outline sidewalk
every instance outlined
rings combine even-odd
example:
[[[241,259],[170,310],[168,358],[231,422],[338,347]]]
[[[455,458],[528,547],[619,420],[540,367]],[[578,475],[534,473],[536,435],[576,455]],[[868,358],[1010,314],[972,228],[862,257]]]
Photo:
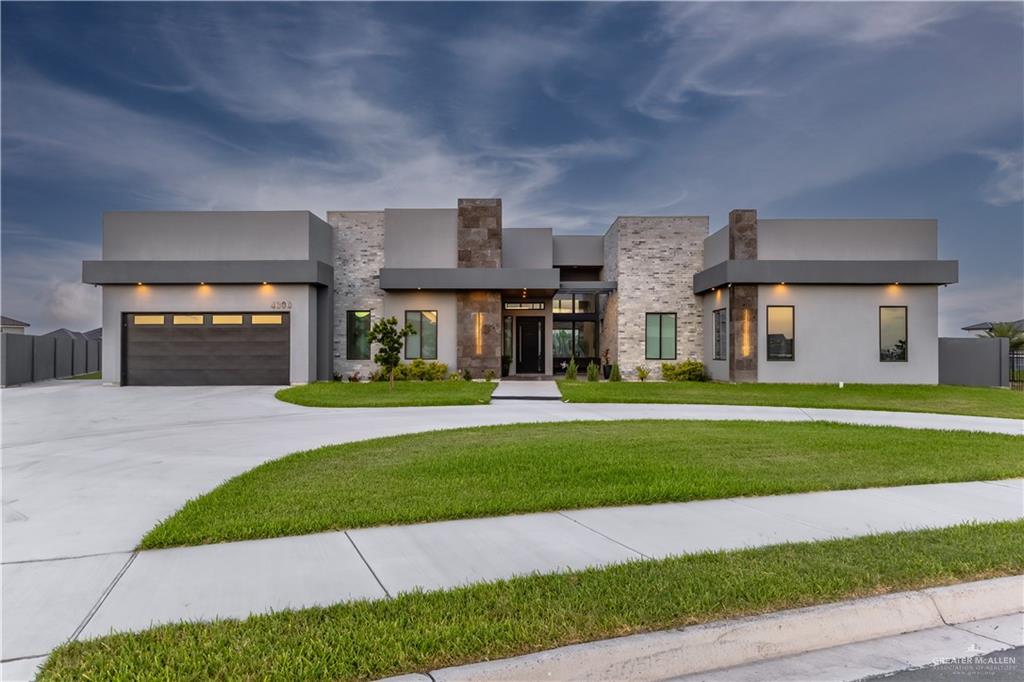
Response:
[[[1024,577],[1013,576],[846,601],[566,646],[520,656],[430,671],[430,675],[416,674],[392,678],[386,682],[516,682],[522,680],[673,680],[677,682],[852,681],[938,664],[950,659],[964,661],[971,657],[1009,650],[1024,643]],[[963,678],[1017,679],[1018,664],[1002,662],[995,664],[975,663],[974,671],[960,669]]]
[[[252,613],[329,604],[350,600],[387,598],[414,589],[435,590],[538,572],[545,573],[691,553],[953,525],[969,521],[994,521],[1024,518],[1024,480],[881,488],[632,507],[605,508],[364,529],[283,538],[141,552],[120,557],[126,568],[79,632],[83,638],[181,620],[206,620],[219,617],[242,618]]]

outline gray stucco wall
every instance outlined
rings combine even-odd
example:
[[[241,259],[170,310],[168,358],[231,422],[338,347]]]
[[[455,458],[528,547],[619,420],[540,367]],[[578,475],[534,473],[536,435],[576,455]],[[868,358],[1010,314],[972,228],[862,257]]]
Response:
[[[316,329],[317,306],[315,287],[304,285],[218,285],[214,286],[166,285],[141,286],[123,285],[106,285],[103,294],[103,312],[102,377],[104,383],[119,385],[121,380],[121,320],[124,312],[276,312],[272,305],[284,301],[290,304],[290,382],[294,384],[311,382],[317,378]]]
[[[758,290],[758,312],[757,349],[759,382],[831,383],[838,382],[936,384],[938,380],[937,288],[933,286],[835,286],[761,285]],[[879,306],[903,306],[908,308],[908,362],[881,362],[879,358]],[[793,305],[795,322],[795,361],[768,361],[766,345],[767,305]]]
[[[296,260],[320,259],[329,262],[331,237],[329,225],[307,211],[212,211],[156,211],[152,212],[110,212],[103,215],[103,260]]]
[[[383,311],[385,317],[395,316],[400,325],[404,324],[405,312],[417,310],[436,310],[438,315],[437,322],[437,361],[447,364],[450,371],[456,371],[458,358],[457,349],[457,326],[456,317],[457,313],[456,294],[449,292],[435,292],[424,291],[418,292],[385,293]],[[408,363],[403,349],[402,361]]]
[[[553,243],[552,230],[548,228],[509,228],[502,231],[502,268],[536,269],[553,267]]]
[[[703,322],[704,356],[703,360],[709,375],[716,381],[729,381],[728,342],[729,333],[723,341],[726,351],[724,360],[714,360],[714,338],[713,311],[720,309],[726,310],[726,319],[728,319],[729,299],[728,290],[721,288],[702,296]]]
[[[384,266],[391,268],[453,268],[458,266],[457,227],[457,209],[385,209],[384,214],[384,233],[383,238]]]
[[[598,235],[564,235],[553,237],[553,263],[554,267],[571,266],[577,266],[600,267],[604,265],[605,255],[605,238]]]
[[[758,260],[917,260],[937,258],[937,221],[930,219],[758,219]]]
[[[939,384],[946,384],[976,386],[1009,387],[1009,338],[940,338],[938,342],[939,362]]]
[[[708,236],[704,241],[703,266],[705,269],[729,259],[729,228],[725,227]]]

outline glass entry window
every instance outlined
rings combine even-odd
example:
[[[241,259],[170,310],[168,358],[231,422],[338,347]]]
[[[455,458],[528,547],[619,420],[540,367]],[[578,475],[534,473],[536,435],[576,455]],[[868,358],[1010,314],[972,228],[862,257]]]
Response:
[[[437,360],[437,310],[432,311],[406,311],[405,321],[412,326],[415,333],[407,337],[405,343],[405,359],[412,359]]]
[[[767,354],[767,361],[793,361],[795,357],[794,306],[767,306],[767,336],[766,340]]]
[[[880,361],[885,362],[907,362],[908,358],[907,308],[903,306],[880,306],[879,311],[879,327]]]

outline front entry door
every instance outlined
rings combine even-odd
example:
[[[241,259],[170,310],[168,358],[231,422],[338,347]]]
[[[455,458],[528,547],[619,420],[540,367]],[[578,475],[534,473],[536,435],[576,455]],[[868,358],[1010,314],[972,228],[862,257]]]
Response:
[[[543,373],[545,364],[544,351],[544,317],[535,317],[522,316],[516,318],[516,335],[517,345],[516,374],[537,373]]]

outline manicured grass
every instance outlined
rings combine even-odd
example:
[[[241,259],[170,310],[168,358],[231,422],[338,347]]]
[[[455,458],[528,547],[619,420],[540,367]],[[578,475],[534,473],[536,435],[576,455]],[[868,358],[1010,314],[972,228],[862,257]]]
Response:
[[[939,385],[847,384],[841,390],[837,385],[815,384],[743,384],[684,382],[611,382],[559,381],[559,388],[567,402],[732,404],[745,405],[862,409],[1024,418],[1024,393],[1004,389]]]
[[[173,679],[208,679],[357,680],[516,655],[563,645],[835,601],[1024,572],[1024,522],[1007,522],[695,555],[564,574],[526,577],[448,591],[404,594],[392,600],[356,603],[251,617],[245,620],[163,626],[138,634],[116,635],[90,641],[65,643],[49,657],[38,680]]]
[[[497,384],[493,382],[447,381],[398,381],[392,389],[387,382],[354,383],[337,381],[333,382],[321,382],[282,389],[275,394],[277,398],[283,401],[310,407],[386,407],[409,406],[476,405],[489,403],[491,393]]]
[[[815,423],[664,421],[617,421],[509,425],[441,431],[370,440],[298,453],[260,466],[191,501],[145,536],[140,547],[150,548],[291,535],[338,529],[551,510],[920,483],[996,479],[1024,475],[1023,438],[1013,436]]]
[[[67,380],[98,380],[102,378],[100,370],[95,372],[73,376],[66,377],[62,377],[62,379]]]

